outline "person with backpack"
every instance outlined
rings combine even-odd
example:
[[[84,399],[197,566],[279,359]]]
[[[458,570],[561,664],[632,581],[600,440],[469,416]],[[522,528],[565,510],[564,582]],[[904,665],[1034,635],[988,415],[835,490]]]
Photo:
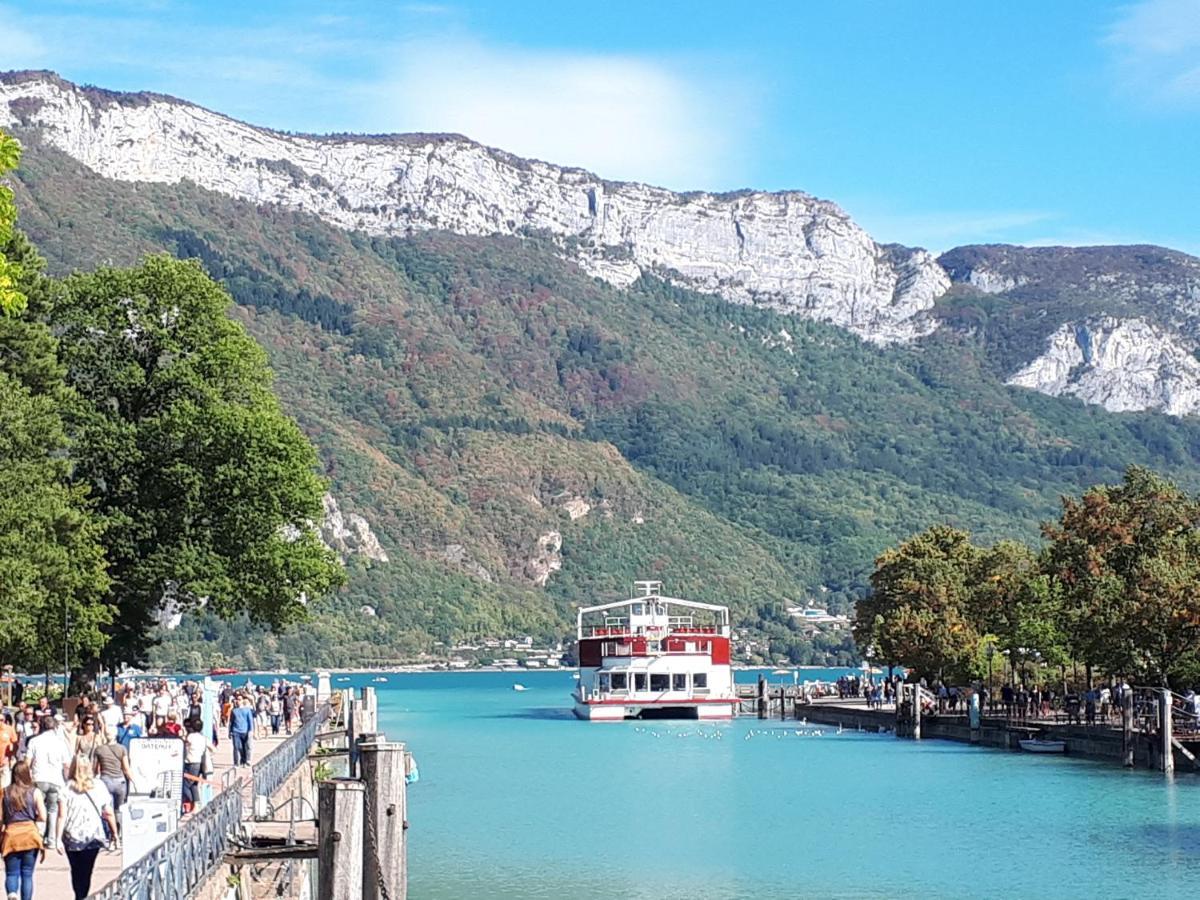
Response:
[[[97,856],[101,849],[118,847],[116,823],[113,817],[111,796],[104,784],[95,778],[91,761],[85,755],[76,755],[70,768],[70,779],[62,795],[63,813],[59,818],[56,846],[60,854],[65,852],[70,868],[75,900],[85,900],[91,894],[91,882]]]
[[[12,769],[12,781],[4,791],[0,809],[0,820],[4,835],[0,841],[0,853],[3,857],[5,869],[5,891],[9,900],[31,900],[33,893],[33,875],[36,863],[44,857],[44,844],[42,838],[42,824],[46,821],[47,813],[43,795],[34,783],[28,762],[23,760],[15,763]]]

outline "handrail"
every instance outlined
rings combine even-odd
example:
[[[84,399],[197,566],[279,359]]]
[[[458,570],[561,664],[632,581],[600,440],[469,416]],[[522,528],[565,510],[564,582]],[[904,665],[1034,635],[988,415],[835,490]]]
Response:
[[[239,827],[242,817],[242,796],[243,780],[239,779],[183,824],[161,844],[121,873],[119,877],[92,895],[88,900],[181,900],[207,879],[223,860],[230,843],[230,837]]]
[[[239,830],[243,816],[243,797],[247,779],[239,778],[226,786],[215,798],[182,824],[174,834],[100,890],[90,895],[89,900],[184,900],[207,880],[222,862],[231,842],[231,837]],[[330,705],[324,702],[300,730],[253,767],[252,776],[255,793],[272,794],[306,758],[320,728],[329,719]]]
[[[287,778],[307,757],[321,727],[330,718],[330,705],[326,702],[316,709],[313,715],[299,730],[252,767],[254,796],[271,796]]]

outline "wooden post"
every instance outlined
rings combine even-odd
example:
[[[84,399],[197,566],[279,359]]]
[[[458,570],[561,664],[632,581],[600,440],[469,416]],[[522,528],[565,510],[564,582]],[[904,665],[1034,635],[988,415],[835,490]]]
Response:
[[[318,789],[318,900],[361,900],[363,889],[362,855],[365,787],[361,781],[347,779],[335,779],[319,783]]]
[[[362,718],[362,700],[350,700],[347,718],[347,726],[348,772],[350,777],[358,777],[358,737],[364,732]]]
[[[1133,731],[1133,699],[1132,688],[1123,691],[1121,708],[1122,724],[1122,734],[1123,766],[1128,767],[1134,767],[1135,749]]]
[[[366,709],[373,713],[377,713],[377,700],[375,688],[368,686],[364,686],[361,690],[361,698]]]
[[[363,849],[363,900],[384,900],[379,886],[381,881],[388,900],[405,900],[407,889],[406,783],[405,779],[406,749],[403,743],[386,741],[380,734],[363,741],[360,748],[360,767],[366,790],[366,828]]]
[[[758,681],[758,700],[757,715],[760,720],[767,718],[767,707],[769,702],[769,698],[766,679],[763,675],[760,675]]]
[[[1174,768],[1173,741],[1172,698],[1170,690],[1163,688],[1160,693],[1160,734],[1162,758],[1161,763],[1161,769],[1166,774],[1173,774]]]
[[[916,740],[921,740],[921,720],[922,716],[921,703],[921,688],[919,684],[912,685],[913,703],[913,732],[912,737]]]

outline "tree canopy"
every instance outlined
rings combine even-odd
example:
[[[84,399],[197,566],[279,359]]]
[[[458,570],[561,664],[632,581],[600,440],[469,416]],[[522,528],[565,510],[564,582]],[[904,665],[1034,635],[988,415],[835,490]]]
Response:
[[[308,601],[331,593],[346,577],[336,556],[320,542],[312,524],[320,518],[324,483],[316,472],[316,452],[273,395],[265,353],[227,314],[231,299],[197,265],[157,256],[132,269],[104,269],[58,282],[45,275],[43,261],[17,230],[12,191],[0,184],[0,611],[6,626],[0,638],[0,659],[26,669],[55,667],[64,659],[77,670],[96,674],[101,658],[112,666],[144,660],[152,628],[162,616],[201,604],[217,615],[280,627],[306,618]],[[19,160],[19,144],[0,132],[0,176],[13,169]]]
[[[879,556],[872,580],[873,594],[860,604],[854,631],[860,647],[872,646],[883,660],[910,667],[920,674],[968,677],[978,673],[982,652],[989,644],[1003,651],[1017,668],[1030,660],[1060,665],[1070,658],[1111,674],[1150,678],[1163,683],[1198,673],[1200,662],[1200,501],[1168,480],[1142,467],[1130,466],[1121,484],[1092,487],[1079,498],[1063,497],[1060,520],[1044,525],[1045,545],[1040,551],[1006,540],[986,549],[973,546],[967,533],[942,526],[929,529]]]
[[[101,523],[91,514],[85,486],[73,483],[68,434],[62,415],[74,402],[57,358],[57,342],[35,313],[48,307],[55,285],[42,274],[42,263],[23,236],[13,230],[11,194],[0,185],[0,620],[6,624],[0,635],[0,659],[27,668],[41,668],[97,652],[104,643],[102,628],[111,621],[111,610],[104,598],[108,583],[103,556]],[[0,170],[11,168],[17,161],[17,144],[0,132]]]
[[[306,599],[330,593],[345,577],[335,555],[321,544],[310,524],[320,518],[323,483],[316,473],[316,452],[278,405],[263,351],[227,314],[230,298],[194,263],[153,256],[133,269],[105,269],[68,279],[51,318],[59,334],[68,381],[86,404],[80,415],[76,475],[90,490],[105,529],[104,543],[112,582],[112,600],[118,612],[104,657],[111,665],[143,659],[148,631],[160,615],[200,604],[226,618],[241,614],[278,628],[306,617]]]
[[[1047,549],[1045,567],[1062,591],[1064,627],[1072,653],[1080,660],[1112,672],[1144,673],[1164,682],[1187,665],[1195,666],[1200,634],[1200,502],[1169,481],[1142,467],[1130,467],[1122,484],[1092,488],[1080,498],[1064,498],[1060,521],[1046,525]]]
[[[24,305],[24,297],[19,288],[20,271],[19,264],[0,255],[0,314],[9,314],[20,311]],[[16,218],[16,210],[11,189],[0,182],[0,246],[7,245],[12,237]],[[20,145],[15,139],[0,131],[0,179],[17,167],[20,156]]]

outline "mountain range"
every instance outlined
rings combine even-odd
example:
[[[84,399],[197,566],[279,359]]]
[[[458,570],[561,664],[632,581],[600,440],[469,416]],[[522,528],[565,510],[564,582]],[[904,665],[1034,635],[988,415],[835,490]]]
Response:
[[[509,155],[455,135],[305,136],[263,130],[169,97],[77,87],[48,72],[0,74],[0,124],[26,145],[16,186],[22,223],[56,272],[132,263],[152,251],[196,259],[232,293],[236,315],[269,351],[282,400],[319,447],[333,490],[325,525],[351,569],[350,586],[302,632],[271,637],[191,614],[171,634],[162,657],[183,665],[219,646],[232,662],[340,663],[406,657],[458,639],[523,631],[549,637],[565,633],[572,604],[620,594],[636,576],[661,577],[678,594],[733,603],[743,628],[768,634],[773,651],[804,661],[849,658],[845,642],[807,640],[785,612],[808,601],[842,610],[863,592],[875,553],[891,542],[936,521],[954,521],[987,539],[1034,536],[1061,494],[1117,477],[1128,462],[1146,463],[1194,484],[1200,402],[1200,259],[1159,247],[960,247],[941,254],[875,241],[834,204],[799,192],[677,193]]]

